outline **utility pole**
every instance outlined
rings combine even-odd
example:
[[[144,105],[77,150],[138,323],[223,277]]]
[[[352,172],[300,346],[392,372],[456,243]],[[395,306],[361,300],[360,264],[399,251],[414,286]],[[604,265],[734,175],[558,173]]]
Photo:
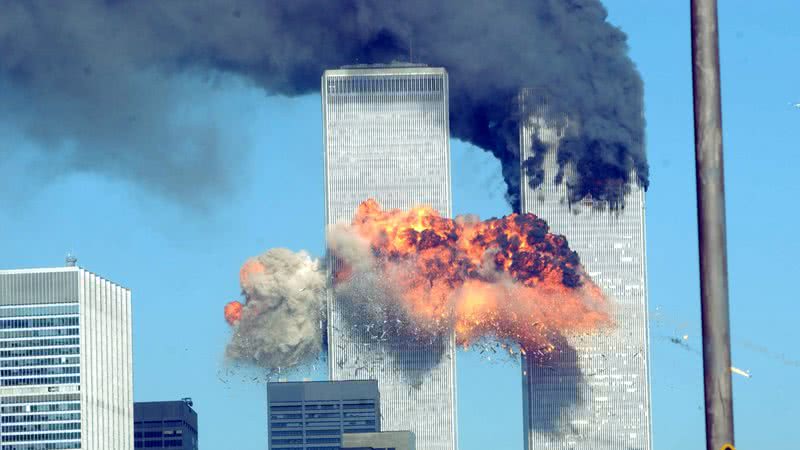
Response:
[[[691,17],[696,167],[702,324],[706,425],[706,450],[732,450],[734,442],[732,399],[727,267],[721,108],[717,0],[691,0]]]

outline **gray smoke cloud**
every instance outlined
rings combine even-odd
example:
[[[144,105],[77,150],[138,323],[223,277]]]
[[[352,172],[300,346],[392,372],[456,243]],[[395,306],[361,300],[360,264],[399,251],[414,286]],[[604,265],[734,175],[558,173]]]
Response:
[[[393,2],[303,0],[155,2],[108,1],[48,2],[34,0],[5,2],[0,20],[0,101],[6,107],[0,117],[37,145],[42,159],[67,171],[92,171],[134,181],[170,197],[200,201],[230,183],[232,150],[211,118],[187,120],[179,107],[191,96],[175,94],[186,76],[223,73],[244,77],[270,93],[291,96],[318,92],[322,70],[348,64],[412,60],[446,68],[450,75],[451,130],[454,136],[491,152],[501,161],[509,202],[517,209],[519,185],[518,115],[513,101],[521,88],[535,88],[546,96],[549,110],[578,120],[580,132],[558,148],[560,163],[573,166],[577,174],[570,182],[574,199],[588,195],[615,200],[621,183],[636,181],[647,185],[647,164],[644,152],[641,79],[627,53],[626,35],[607,21],[607,12],[598,0],[405,1]],[[638,180],[628,180],[631,168],[636,169]],[[535,172],[540,162],[530,160],[527,165]],[[4,152],[15,151],[4,141]]]
[[[323,349],[323,331],[325,316],[325,298],[326,276],[316,260],[312,259],[307,253],[278,248],[270,250],[246,262],[242,273],[242,288],[246,299],[240,320],[233,326],[233,334],[226,350],[226,356],[232,360],[252,364],[272,370],[296,367],[314,360],[320,355]]]

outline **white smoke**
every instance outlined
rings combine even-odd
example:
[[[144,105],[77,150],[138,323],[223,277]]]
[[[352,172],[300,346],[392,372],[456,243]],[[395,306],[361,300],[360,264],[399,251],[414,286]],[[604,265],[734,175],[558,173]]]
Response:
[[[296,253],[286,249],[280,248],[269,250],[263,254],[250,259],[245,265],[259,264],[264,270],[251,271],[242,280],[242,288],[246,299],[240,320],[234,325],[232,337],[226,349],[226,355],[229,359],[252,364],[269,369],[292,368],[311,361],[320,355],[323,345],[323,325],[325,318],[325,298],[326,276],[318,261],[302,251]]]

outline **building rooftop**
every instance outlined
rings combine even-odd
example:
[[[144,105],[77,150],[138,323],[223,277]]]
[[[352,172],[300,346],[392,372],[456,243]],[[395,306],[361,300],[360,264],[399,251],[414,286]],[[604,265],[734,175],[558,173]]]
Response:
[[[429,67],[425,64],[406,62],[393,62],[388,64],[384,63],[364,64],[353,64],[340,66],[340,69],[360,69],[383,68],[399,68],[403,67],[408,68]]]
[[[409,63],[393,63],[391,64],[370,64],[348,65],[343,66],[337,69],[329,69],[324,71],[324,76],[370,75],[369,74],[381,75],[404,74],[436,74],[438,75],[447,73],[444,67],[431,67],[423,64]]]
[[[36,274],[66,273],[71,272],[77,272],[81,271],[96,276],[102,280],[107,281],[118,287],[128,291],[131,289],[123,286],[117,282],[85,269],[85,268],[75,265],[71,266],[62,266],[39,268],[7,269],[0,269],[0,275],[13,275]]]

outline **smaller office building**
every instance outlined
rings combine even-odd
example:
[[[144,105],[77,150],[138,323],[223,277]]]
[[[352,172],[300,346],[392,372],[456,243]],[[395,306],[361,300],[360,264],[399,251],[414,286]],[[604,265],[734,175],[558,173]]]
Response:
[[[196,412],[192,409],[193,403],[191,399],[186,398],[179,401],[139,402],[134,404],[134,444],[135,449],[144,448],[167,448],[177,450],[198,450],[198,421]]]
[[[389,432],[368,433],[350,434],[346,433],[342,435],[342,441],[341,450],[415,450],[415,437],[413,433],[409,431],[387,431]]]
[[[293,382],[274,382],[268,384],[269,422],[269,445],[271,450],[339,450],[343,433],[373,433],[380,430],[380,399],[377,381],[373,380],[353,381]]]

